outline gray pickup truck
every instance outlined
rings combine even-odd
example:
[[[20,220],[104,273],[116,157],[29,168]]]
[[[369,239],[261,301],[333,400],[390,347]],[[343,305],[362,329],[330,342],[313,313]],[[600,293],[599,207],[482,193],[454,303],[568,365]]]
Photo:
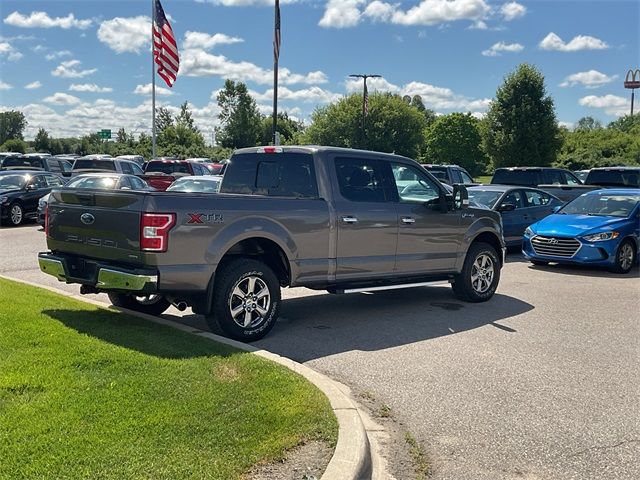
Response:
[[[204,315],[213,331],[244,341],[258,340],[269,332],[278,317],[281,303],[281,287],[303,287],[346,293],[418,286],[437,281],[449,281],[457,298],[472,302],[488,301],[496,291],[504,258],[504,243],[500,214],[487,209],[469,207],[465,186],[454,185],[453,194],[414,161],[397,155],[328,147],[259,147],[239,150],[231,157],[218,194],[167,192],[125,192],[54,189],[49,202],[45,228],[49,252],[39,253],[40,270],[67,283],[81,284],[81,293],[107,292],[112,304],[152,314],[162,314],[170,305]]]

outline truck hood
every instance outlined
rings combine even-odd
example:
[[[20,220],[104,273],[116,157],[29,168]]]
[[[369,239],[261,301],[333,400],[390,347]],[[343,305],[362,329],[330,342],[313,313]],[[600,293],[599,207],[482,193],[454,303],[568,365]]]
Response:
[[[582,215],[552,214],[542,220],[531,226],[531,228],[536,234],[543,235],[580,236],[590,232],[592,230],[609,230],[619,223],[627,220],[625,218],[610,216]]]

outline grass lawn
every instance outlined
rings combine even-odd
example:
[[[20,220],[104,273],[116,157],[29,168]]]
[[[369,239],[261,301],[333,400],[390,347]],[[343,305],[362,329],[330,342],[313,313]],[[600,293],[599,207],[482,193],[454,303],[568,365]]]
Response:
[[[485,184],[486,185],[490,184],[492,177],[492,175],[488,175],[490,176],[483,176],[475,177],[475,180],[479,183]]]
[[[43,290],[0,279],[0,478],[113,479],[240,479],[254,464],[283,458],[285,451],[307,440],[317,439],[335,445],[337,438],[337,422],[324,395],[301,377],[280,366],[211,341],[119,313],[108,311]]]

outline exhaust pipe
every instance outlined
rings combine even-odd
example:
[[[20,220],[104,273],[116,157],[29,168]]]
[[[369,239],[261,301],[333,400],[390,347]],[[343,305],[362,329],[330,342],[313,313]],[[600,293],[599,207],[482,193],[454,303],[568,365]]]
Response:
[[[172,305],[180,311],[182,312],[186,310],[188,306],[186,302],[184,301],[171,301]]]

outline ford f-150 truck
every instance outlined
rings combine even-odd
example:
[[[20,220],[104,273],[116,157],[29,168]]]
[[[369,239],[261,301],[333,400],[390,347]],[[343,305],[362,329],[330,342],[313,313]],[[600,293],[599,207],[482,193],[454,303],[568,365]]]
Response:
[[[503,231],[499,214],[487,209],[469,207],[465,186],[455,185],[452,193],[413,160],[395,155],[329,147],[261,147],[238,150],[230,160],[218,194],[167,192],[125,192],[55,189],[49,202],[45,229],[49,251],[38,254],[41,270],[67,283],[80,283],[82,293],[107,292],[112,304],[152,314],[162,314],[171,304],[204,315],[213,331],[244,341],[258,340],[269,332],[278,317],[281,303],[281,287],[303,286],[339,294],[423,285],[436,281],[449,281],[457,298],[476,303],[489,300],[497,289],[504,257]]]

